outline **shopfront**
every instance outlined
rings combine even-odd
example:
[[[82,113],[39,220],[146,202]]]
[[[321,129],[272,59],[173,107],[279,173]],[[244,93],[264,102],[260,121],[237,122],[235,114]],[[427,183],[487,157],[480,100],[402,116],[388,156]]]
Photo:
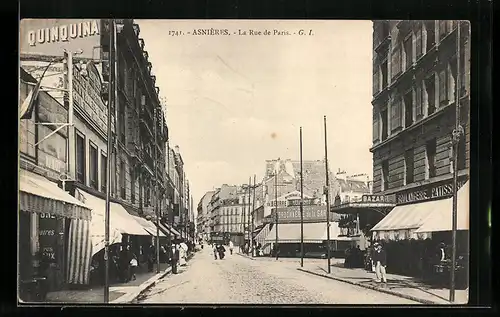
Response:
[[[421,187],[415,190],[396,193],[396,200],[399,204],[381,221],[372,228],[373,239],[381,242],[385,245],[388,257],[388,268],[390,272],[403,274],[411,276],[428,277],[433,275],[433,268],[439,261],[435,258],[439,248],[439,244],[443,243],[447,259],[451,258],[451,240],[452,188],[451,179]],[[460,261],[468,257],[469,188],[466,176],[458,178],[459,189],[457,195],[458,200],[457,229],[457,255]]]
[[[59,188],[57,184],[42,176],[26,170],[20,170],[19,217],[19,256],[20,290],[22,300],[32,300],[32,289],[38,281],[43,280],[43,286],[47,292],[65,289],[68,284],[85,284],[88,280],[88,272],[83,269],[86,264],[90,264],[90,235],[89,230],[91,218],[91,212],[90,208]]]

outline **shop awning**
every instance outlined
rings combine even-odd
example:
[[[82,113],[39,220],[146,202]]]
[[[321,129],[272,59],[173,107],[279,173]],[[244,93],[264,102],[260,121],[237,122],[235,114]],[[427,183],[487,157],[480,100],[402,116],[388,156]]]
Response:
[[[452,231],[452,214],[453,198],[447,198],[442,207],[431,214],[431,216],[427,218],[422,226],[415,231],[418,233],[429,232]],[[469,182],[467,182],[457,191],[457,230],[469,230],[469,214],[470,210],[469,206]]]
[[[40,175],[22,169],[20,170],[19,195],[19,203],[20,209],[27,212],[44,213],[49,213],[63,217],[87,220],[91,220],[91,208],[57,186],[57,184]]]
[[[303,239],[304,243],[322,243],[327,240],[326,222],[320,223],[303,223]],[[287,223],[285,224],[278,224],[278,243],[301,243],[301,227],[300,223]],[[330,222],[330,240],[333,241],[343,239],[339,238],[340,230],[337,222]],[[273,227],[268,234],[265,239],[266,242],[274,242],[276,238],[276,226]]]
[[[365,211],[373,211],[382,215],[386,215],[397,205],[389,202],[366,202],[360,201],[358,202],[349,202],[338,205],[331,208],[331,212],[332,211],[338,214],[354,214],[361,213]]]
[[[405,205],[395,207],[390,213],[371,229],[374,239],[381,240],[396,240],[419,239],[423,239],[427,238],[427,234],[419,234],[415,231],[420,228],[430,216],[433,213],[437,212],[443,208],[446,208],[447,203],[447,199],[442,199],[440,200],[430,201]]]
[[[110,202],[110,217],[109,222],[110,226],[109,237],[109,244],[121,243],[122,238],[122,234],[145,236],[149,236],[149,233],[130,214],[129,214],[121,204]],[[91,229],[90,231],[92,242],[92,253],[93,255],[100,251],[104,247],[105,223],[105,216],[106,204],[105,200],[94,196],[80,189],[76,189],[75,196],[92,209]]]
[[[157,236],[157,232],[156,225],[152,222],[140,217],[131,215],[144,229],[147,232],[151,235],[156,237]],[[166,235],[161,232],[163,231],[159,231],[160,235],[160,237],[166,237]]]
[[[160,228],[162,228],[165,230],[163,231],[169,232],[175,236],[178,237],[182,236],[181,235],[179,231],[178,231],[168,224],[164,222],[162,223],[160,223]]]

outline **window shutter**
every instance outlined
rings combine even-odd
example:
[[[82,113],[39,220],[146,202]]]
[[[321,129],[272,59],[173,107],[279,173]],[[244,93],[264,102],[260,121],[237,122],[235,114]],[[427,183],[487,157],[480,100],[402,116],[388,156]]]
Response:
[[[395,124],[396,126],[394,127],[398,128],[401,127],[402,123],[402,106],[400,98],[397,98],[396,103],[395,111],[396,117]]]
[[[422,108],[423,94],[423,90],[421,85],[419,83],[416,88],[416,94],[415,111],[416,119],[418,120],[422,115]]]
[[[378,114],[376,113],[374,113],[373,118],[373,137],[372,139],[373,141],[377,141],[379,138],[379,121]]]
[[[443,69],[439,74],[439,99],[440,103],[447,103],[448,100],[447,95],[447,79],[446,81],[447,74],[446,69]]]
[[[420,26],[416,33],[416,54],[417,60],[423,53],[423,47],[422,26]]]
[[[393,53],[391,57],[391,78],[393,78],[399,75],[401,67],[401,59],[400,50],[401,49],[397,48],[393,51]]]
[[[379,73],[378,66],[375,66],[376,70],[374,71],[373,78],[373,95],[377,94],[379,91],[380,83],[379,76],[380,78]]]

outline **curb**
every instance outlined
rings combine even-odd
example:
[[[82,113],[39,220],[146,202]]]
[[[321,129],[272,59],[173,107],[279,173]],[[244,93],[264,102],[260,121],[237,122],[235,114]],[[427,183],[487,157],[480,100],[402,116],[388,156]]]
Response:
[[[411,295],[408,295],[385,289],[380,288],[370,285],[366,285],[358,282],[354,282],[344,279],[332,276],[326,274],[318,273],[301,268],[297,268],[297,270],[308,273],[314,275],[319,276],[346,283],[362,287],[384,293],[407,299],[418,302],[424,304],[428,304],[432,305],[439,304],[444,304],[442,303],[429,300],[421,299]]]
[[[127,294],[124,295],[111,302],[111,304],[127,304],[132,302],[138,298],[143,293],[151,288],[156,285],[157,282],[171,272],[171,267],[168,267],[165,271],[157,274],[139,286],[137,290],[131,293]]]

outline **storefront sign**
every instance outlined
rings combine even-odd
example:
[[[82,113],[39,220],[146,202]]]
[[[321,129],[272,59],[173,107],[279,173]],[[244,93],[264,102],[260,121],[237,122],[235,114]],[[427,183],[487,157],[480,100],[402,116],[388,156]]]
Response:
[[[304,222],[319,222],[326,221],[326,206],[303,206],[303,216]],[[300,222],[301,220],[300,206],[293,206],[289,207],[283,208],[278,208],[278,223],[287,222],[285,223],[294,222]],[[271,221],[275,221],[273,216]]]
[[[57,258],[56,249],[58,237],[57,228],[57,220],[56,216],[48,213],[39,213],[39,238],[40,250],[44,258],[50,263],[57,263]]]
[[[75,64],[73,71],[73,97],[75,108],[79,110],[97,127],[101,134],[106,135],[107,131],[107,109],[101,97],[101,81],[97,69],[93,63],[89,63],[86,68],[87,76],[82,75],[78,67]],[[112,125],[112,129],[114,132],[114,128]]]
[[[303,199],[303,206],[309,205],[318,205],[319,203],[319,199],[311,198],[307,198]],[[301,199],[300,198],[298,199],[289,199],[287,205],[290,206],[300,206]]]
[[[448,180],[448,181],[435,184],[431,184],[427,186],[414,190],[406,191],[396,194],[396,204],[402,204],[428,200],[432,199],[441,198],[451,197],[453,194],[453,185],[452,180]],[[464,185],[467,179],[463,179],[458,181],[458,189]]]
[[[395,196],[393,195],[363,195],[362,198],[361,202],[380,203],[386,202],[389,203],[393,203],[395,200]]]
[[[87,37],[101,34],[100,33],[99,28],[99,23],[96,19],[92,21],[88,21],[69,24],[64,25],[54,26],[50,28],[44,28],[36,30],[30,30],[28,34],[28,41],[30,46],[34,46],[46,43],[57,42],[67,42],[73,39]]]

